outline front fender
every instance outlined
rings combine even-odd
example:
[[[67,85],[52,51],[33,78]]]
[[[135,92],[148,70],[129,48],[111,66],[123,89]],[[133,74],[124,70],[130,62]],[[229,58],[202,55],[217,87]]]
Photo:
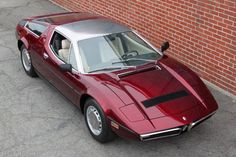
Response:
[[[118,115],[120,113],[119,108],[120,108],[125,105],[117,95],[110,89],[105,85],[105,83],[97,79],[96,77],[88,75],[85,75],[81,77],[81,81],[86,86],[81,95],[79,99],[80,101],[84,94],[87,95],[88,95],[97,101],[100,105],[104,113],[108,116]]]
[[[92,97],[99,103],[103,110],[103,111],[107,113],[108,112],[111,110],[118,109],[123,106],[124,106],[124,104],[109,88],[104,85],[103,85],[99,84],[101,85],[95,87],[89,88],[88,89],[86,94],[90,95]]]
[[[128,130],[133,130],[129,116],[126,112],[124,107],[128,107],[117,95],[111,88],[107,86],[107,82],[101,81],[93,77],[86,76],[82,79],[87,82],[83,83],[87,85],[86,89],[82,95],[84,94],[88,95],[97,101],[105,114],[107,121],[108,125],[110,125],[113,131],[117,133],[119,135],[125,137],[123,128],[127,128],[125,132]],[[118,124],[119,124],[120,128],[118,129],[111,125],[112,121]],[[132,110],[131,113],[133,113]]]
[[[167,70],[192,93],[202,104],[208,108],[209,112],[215,111],[218,107],[218,106],[213,96],[209,90],[197,74],[190,69],[186,66],[173,59],[169,57],[165,56],[164,58],[160,60],[160,62],[165,69]]]
[[[23,37],[19,39],[18,42],[18,46],[20,50],[19,43],[20,42],[24,43],[23,44],[26,48],[27,50],[29,48],[29,44],[25,37]]]

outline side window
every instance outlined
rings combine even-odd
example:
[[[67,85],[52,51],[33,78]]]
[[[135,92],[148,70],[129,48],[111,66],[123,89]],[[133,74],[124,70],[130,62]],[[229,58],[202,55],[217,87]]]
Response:
[[[65,37],[55,31],[51,39],[50,44],[51,48],[56,55],[59,55],[58,52],[61,48],[62,50],[62,40],[67,39]]]
[[[39,36],[47,29],[47,27],[41,24],[36,23],[32,22],[30,22],[26,25],[26,29],[27,28],[34,33]]]
[[[19,26],[24,27],[27,22],[26,20],[21,20],[18,24]]]
[[[75,54],[73,47],[73,46],[69,40],[67,38],[55,31],[50,42],[50,46],[55,55],[60,59],[66,63],[70,63],[74,69],[77,69],[77,65],[76,61]]]
[[[73,68],[77,70],[77,64],[74,50],[73,46],[71,43],[70,51],[69,60],[70,65],[71,64]]]

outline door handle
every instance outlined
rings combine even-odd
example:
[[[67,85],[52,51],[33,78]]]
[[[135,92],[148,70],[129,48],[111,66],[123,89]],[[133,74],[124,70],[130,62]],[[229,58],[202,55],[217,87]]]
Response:
[[[48,54],[44,53],[43,54],[43,58],[46,59],[49,57]]]

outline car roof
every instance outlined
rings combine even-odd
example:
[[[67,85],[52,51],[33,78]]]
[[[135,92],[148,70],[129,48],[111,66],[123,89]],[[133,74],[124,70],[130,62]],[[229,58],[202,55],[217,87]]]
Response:
[[[104,18],[100,18],[98,19],[93,19],[75,22],[58,26],[55,29],[73,40],[75,40],[77,41],[86,39],[96,37],[102,36],[110,34],[125,32],[130,31],[131,29],[127,27],[116,23],[108,19]]]
[[[56,30],[72,40],[76,40],[77,41],[100,36],[116,33],[125,32],[130,31],[131,29],[123,25],[117,23],[112,20],[109,19],[101,16],[89,13],[77,12],[67,12],[69,13],[64,13],[47,15],[34,17],[32,19],[40,22],[47,23],[51,25],[56,25],[55,30]]]
[[[95,19],[102,18],[101,16],[90,13],[82,12],[64,12],[66,13],[51,14],[47,15],[37,16],[31,17],[32,20],[41,22],[50,24],[51,25],[61,25],[71,23],[73,22],[86,20],[91,19]]]

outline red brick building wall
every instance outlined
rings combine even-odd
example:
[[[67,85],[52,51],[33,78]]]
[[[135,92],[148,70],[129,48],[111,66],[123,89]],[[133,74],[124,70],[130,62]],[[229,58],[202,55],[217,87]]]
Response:
[[[72,11],[80,11],[91,12],[106,16],[129,26],[137,30],[157,47],[159,47],[163,41],[167,40],[171,43],[171,47],[168,51],[169,55],[177,59],[187,65],[200,75],[203,78],[233,94],[236,95],[236,0],[51,0],[55,3]]]

